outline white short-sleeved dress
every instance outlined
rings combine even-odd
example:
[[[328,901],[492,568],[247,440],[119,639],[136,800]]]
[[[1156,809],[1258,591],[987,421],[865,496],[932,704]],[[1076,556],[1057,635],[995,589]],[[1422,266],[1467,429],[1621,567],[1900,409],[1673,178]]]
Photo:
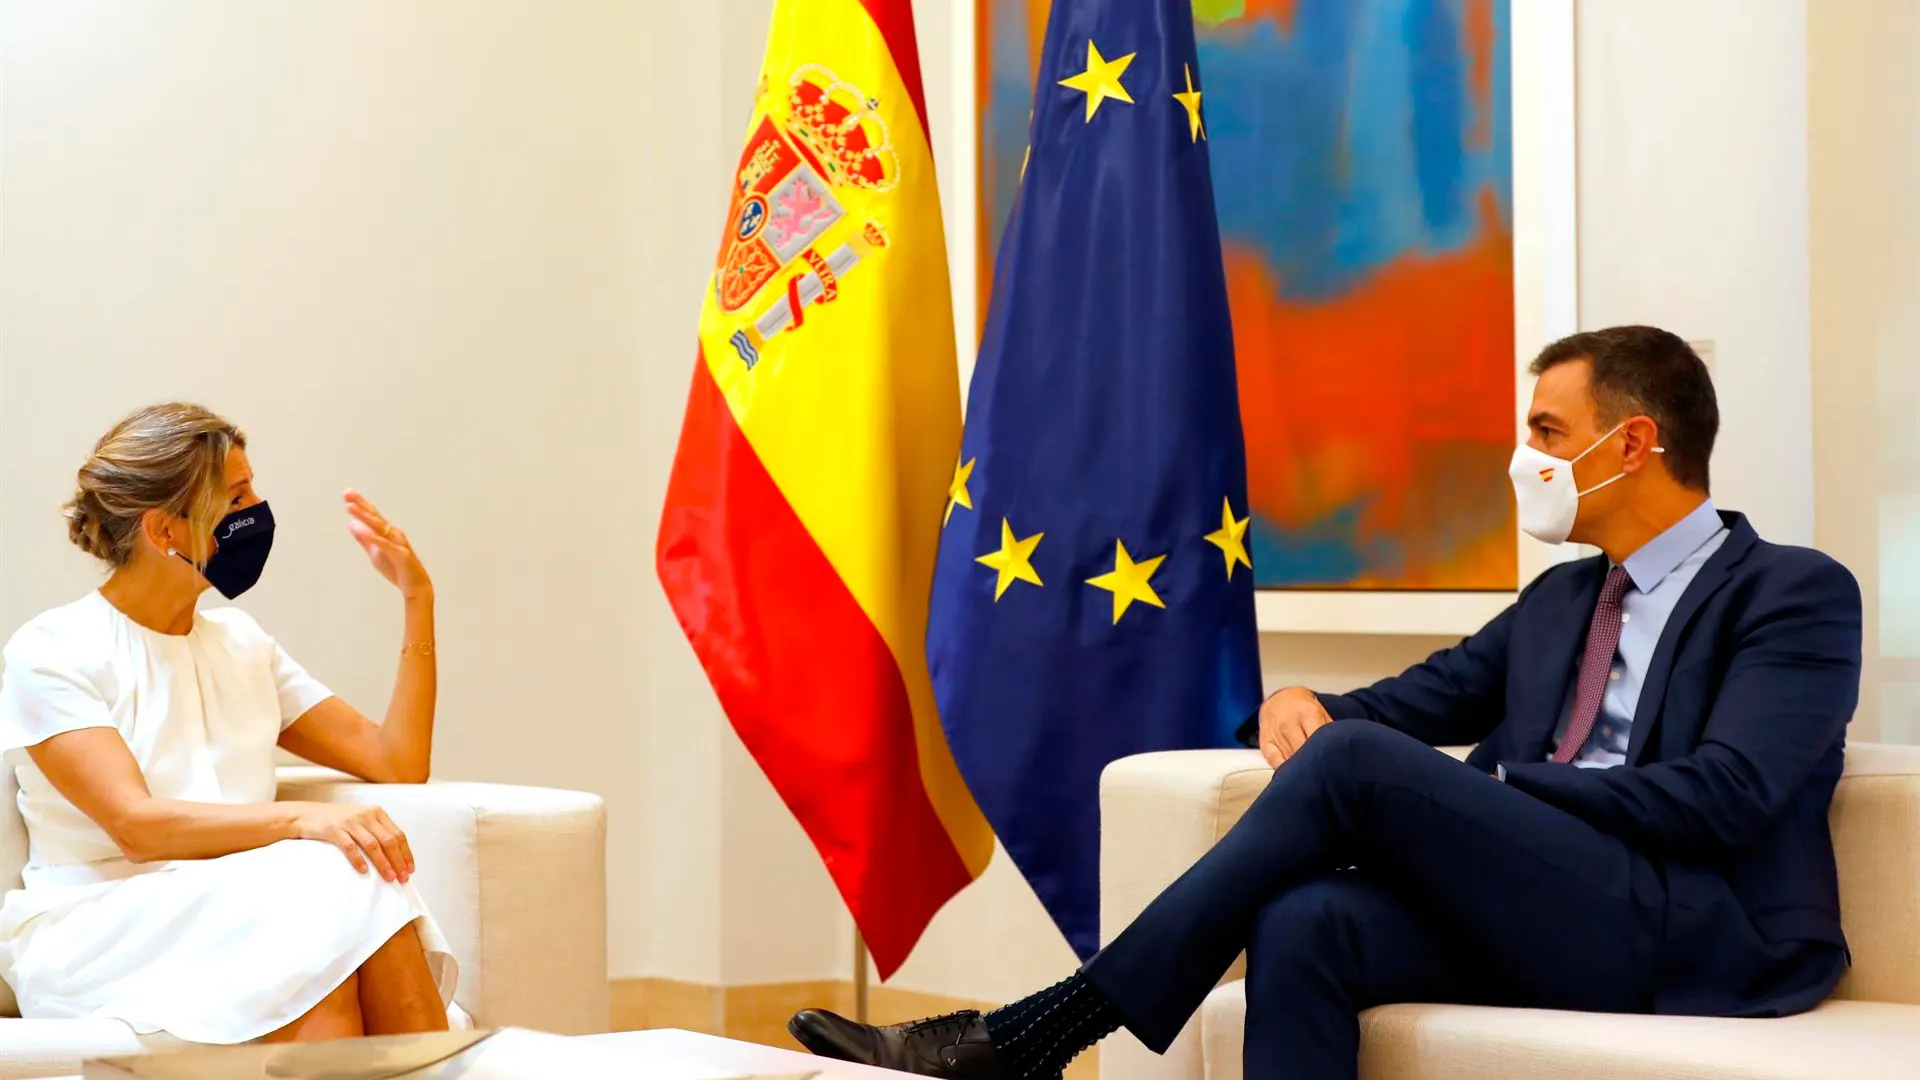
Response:
[[[97,592],[33,619],[8,642],[0,688],[0,748],[18,780],[31,851],[23,885],[0,902],[0,970],[28,1018],[114,1018],[143,1035],[162,1033],[193,1043],[245,1042],[283,1027],[321,1002],[398,930],[416,923],[444,1003],[451,1000],[457,971],[444,939],[414,889],[355,870],[337,848],[315,841],[287,841],[214,859],[135,864],[126,861],[107,834],[56,791],[23,750],[59,733],[90,727],[114,728],[123,736],[155,797],[222,804],[259,804],[276,798],[275,747],[282,729],[330,695],[247,615],[232,608],[202,612],[187,635],[163,635],[133,622]]]

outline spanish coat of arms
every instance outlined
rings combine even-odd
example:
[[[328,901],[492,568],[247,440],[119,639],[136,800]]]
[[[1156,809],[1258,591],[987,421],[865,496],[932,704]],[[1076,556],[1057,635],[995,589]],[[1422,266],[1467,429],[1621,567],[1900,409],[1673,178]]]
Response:
[[[809,306],[834,301],[844,279],[868,254],[887,245],[886,229],[870,217],[855,226],[843,200],[890,191],[898,181],[899,163],[877,103],[821,65],[804,65],[792,75],[785,100],[771,105],[748,139],[737,173],[714,281],[718,311],[736,327],[727,339],[749,371],[759,361],[761,347],[779,334],[801,329]]]

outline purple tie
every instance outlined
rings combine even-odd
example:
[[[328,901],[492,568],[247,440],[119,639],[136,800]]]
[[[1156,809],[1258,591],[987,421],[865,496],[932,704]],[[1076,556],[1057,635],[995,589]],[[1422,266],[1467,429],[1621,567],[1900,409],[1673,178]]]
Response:
[[[1616,566],[1608,573],[1591,620],[1586,646],[1579,670],[1575,700],[1566,733],[1550,760],[1562,763],[1571,762],[1588,740],[1598,716],[1620,640],[1623,623],[1622,601],[1632,582],[1624,567]]]

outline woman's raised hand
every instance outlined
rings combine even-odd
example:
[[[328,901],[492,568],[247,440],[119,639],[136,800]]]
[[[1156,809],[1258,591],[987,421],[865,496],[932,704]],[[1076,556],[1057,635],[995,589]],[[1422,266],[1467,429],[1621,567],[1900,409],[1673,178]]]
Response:
[[[433,593],[431,580],[404,532],[387,520],[373,504],[356,491],[348,490],[345,494],[349,532],[366,553],[374,568],[409,600],[430,598]]]

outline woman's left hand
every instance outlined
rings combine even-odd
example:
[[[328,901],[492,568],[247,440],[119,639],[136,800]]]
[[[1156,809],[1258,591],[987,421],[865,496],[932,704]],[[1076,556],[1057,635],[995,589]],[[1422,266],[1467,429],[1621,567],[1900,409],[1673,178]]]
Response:
[[[405,599],[412,600],[432,598],[431,580],[404,532],[387,520],[374,505],[356,491],[349,490],[345,493],[349,532],[367,554],[375,569],[399,589]]]

